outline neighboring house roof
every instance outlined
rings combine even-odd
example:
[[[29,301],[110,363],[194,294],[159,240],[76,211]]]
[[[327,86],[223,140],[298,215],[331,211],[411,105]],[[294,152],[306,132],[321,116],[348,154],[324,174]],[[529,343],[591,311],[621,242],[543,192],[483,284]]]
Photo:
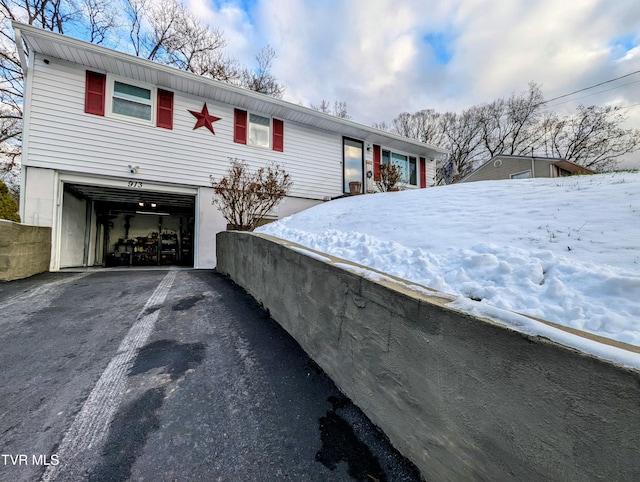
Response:
[[[525,160],[539,162],[544,162],[548,163],[573,174],[595,174],[596,172],[573,162],[560,158],[554,158],[524,155],[512,155],[500,154],[493,157],[468,174],[459,181],[462,182],[475,175],[479,171],[489,165],[493,165],[497,159],[498,160],[509,162],[511,160]]]
[[[359,139],[417,155],[424,155],[427,150],[433,158],[445,154],[446,150],[337,117],[302,106],[239,87],[128,54],[17,22],[12,22],[18,46],[22,39],[32,52],[83,65],[89,68],[138,80],[170,90],[178,91],[266,114],[284,120],[295,122],[319,129]],[[21,58],[23,70],[28,71],[28,60]],[[22,48],[17,49],[23,58]]]
[[[573,174],[596,174],[596,171],[594,171],[585,167],[564,159],[560,159],[552,163],[560,168]]]

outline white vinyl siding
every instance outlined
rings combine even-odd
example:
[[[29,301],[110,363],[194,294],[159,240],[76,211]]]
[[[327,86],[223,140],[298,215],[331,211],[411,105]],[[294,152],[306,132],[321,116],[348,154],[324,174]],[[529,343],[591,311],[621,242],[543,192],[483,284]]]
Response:
[[[23,161],[23,165],[96,175],[197,186],[210,186],[210,176],[221,177],[229,167],[229,158],[245,159],[252,167],[262,166],[271,161],[281,164],[293,178],[292,196],[321,200],[327,196],[336,196],[342,194],[342,139],[340,135],[306,127],[290,121],[285,121],[284,152],[276,152],[233,143],[233,106],[175,92],[174,103],[174,130],[160,129],[152,125],[126,121],[122,118],[93,116],[84,113],[85,68],[56,60],[47,65],[36,58],[29,122],[28,158]],[[215,136],[205,129],[193,130],[196,120],[188,110],[200,110],[206,101],[211,114],[222,118],[215,123]],[[129,169],[130,164],[140,166],[139,174],[132,175]]]
[[[436,161],[431,159],[426,159],[425,163],[426,177],[426,186],[431,187],[435,185],[436,167]]]

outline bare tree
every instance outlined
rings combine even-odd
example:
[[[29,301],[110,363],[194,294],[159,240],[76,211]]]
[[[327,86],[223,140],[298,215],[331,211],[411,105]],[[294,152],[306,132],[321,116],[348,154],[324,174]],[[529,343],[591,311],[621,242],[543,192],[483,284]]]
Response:
[[[88,25],[88,41],[97,44],[102,44],[107,40],[109,33],[118,27],[117,15],[113,7],[113,3],[106,0],[85,0],[85,7],[83,10],[86,16]]]
[[[385,121],[380,121],[382,122],[374,122],[372,125],[373,128],[383,131],[387,132],[391,132],[392,126]]]
[[[480,115],[476,106],[459,113],[447,113],[442,116],[442,127],[446,137],[446,146],[449,151],[449,155],[445,162],[438,167],[436,174],[436,182],[440,184],[457,182],[473,170],[478,161],[482,159],[482,127],[480,121]]]
[[[615,166],[619,157],[637,150],[640,146],[640,130],[634,129],[623,129],[621,126],[627,118],[618,108],[609,106],[605,107],[591,106],[587,107],[580,105],[575,115],[562,118],[553,113],[547,115],[541,124],[541,129],[544,134],[542,148],[547,156],[563,158],[593,170],[600,171],[609,170]]]
[[[329,102],[324,99],[322,99],[319,105],[310,104],[310,107],[315,110],[323,113],[331,115],[332,114],[331,110],[331,106]]]
[[[480,106],[477,110],[482,130],[481,134],[484,147],[489,158],[499,154],[518,155],[530,151],[532,146],[536,145],[539,139],[538,128],[541,115],[541,107],[544,97],[538,85],[532,82],[527,91],[518,95],[513,94],[507,99],[498,99],[488,104]]]
[[[4,26],[9,26],[8,32],[12,32],[7,21],[16,20],[30,25],[34,25],[44,29],[60,33],[64,33],[64,27],[71,22],[76,21],[83,16],[80,7],[74,2],[70,0],[0,0],[0,9]]]
[[[334,101],[333,106],[330,102],[323,99],[319,105],[310,104],[310,107],[315,110],[340,118],[346,119],[350,119],[351,117],[348,112],[347,103],[344,101]]]
[[[176,0],[162,0],[156,3],[149,0],[126,0],[125,16],[128,24],[129,36],[134,53],[139,56],[197,74],[230,83],[237,83],[242,73],[237,61],[228,57],[225,51],[227,43],[222,32],[206,25],[195,15],[189,12],[183,4]]]
[[[272,97],[280,99],[284,95],[285,89],[283,85],[279,83],[276,78],[272,73],[273,60],[278,57],[275,51],[270,45],[265,45],[256,56],[257,65],[256,69],[245,68],[242,73],[242,84],[245,88],[268,95]]]
[[[398,134],[448,149],[450,153],[448,158],[438,166],[436,173],[436,183],[458,182],[479,164],[498,154],[520,155],[538,152],[550,157],[563,158],[597,171],[612,169],[620,157],[640,149],[640,131],[636,129],[625,129],[621,127],[626,119],[622,112],[614,107],[582,106],[578,107],[576,114],[562,117],[555,113],[543,114],[544,99],[540,87],[532,81],[526,91],[469,108],[460,114],[450,113],[440,114],[430,109],[412,113],[402,113],[389,124],[383,122],[374,126]]]
[[[144,13],[147,8],[147,0],[124,0],[124,6],[125,18],[129,25],[129,37],[133,51],[136,56],[141,56],[143,53],[144,44],[143,39],[143,29]]]
[[[143,39],[146,49],[144,56],[149,60],[158,61],[162,63],[168,63],[174,50],[179,49],[188,41],[185,37],[186,32],[181,31],[187,22],[184,18],[187,14],[185,7],[176,1],[172,0],[162,0],[157,3],[150,3],[144,11],[145,15],[145,19],[149,25],[149,29]]]
[[[425,109],[412,114],[407,112],[402,113],[392,121],[389,131],[399,135],[420,141],[432,145],[441,146],[446,143],[446,136],[443,129],[442,114],[438,113],[432,109]]]

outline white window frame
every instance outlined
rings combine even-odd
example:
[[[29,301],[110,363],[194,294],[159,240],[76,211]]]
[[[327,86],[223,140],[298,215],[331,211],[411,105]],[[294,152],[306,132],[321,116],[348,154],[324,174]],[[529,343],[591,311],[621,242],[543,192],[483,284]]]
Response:
[[[532,178],[532,173],[531,169],[527,169],[529,170],[526,170],[511,174],[510,177],[512,179],[525,179]],[[524,174],[528,174],[528,176],[526,177],[522,177],[520,176]]]
[[[246,145],[249,146],[260,149],[271,150],[272,146],[273,130],[273,118],[256,112],[247,111],[247,122],[246,141]],[[269,120],[268,131],[267,139],[268,143],[266,146],[251,142],[251,117],[252,115],[260,117]]]
[[[156,122],[157,96],[157,87],[152,85],[126,78],[111,75],[107,75],[106,102],[106,114],[111,117],[143,125],[151,126],[155,126]],[[150,91],[150,106],[151,114],[149,120],[131,116],[124,114],[120,114],[113,111],[113,101],[115,93],[115,82],[118,82],[147,90]]]

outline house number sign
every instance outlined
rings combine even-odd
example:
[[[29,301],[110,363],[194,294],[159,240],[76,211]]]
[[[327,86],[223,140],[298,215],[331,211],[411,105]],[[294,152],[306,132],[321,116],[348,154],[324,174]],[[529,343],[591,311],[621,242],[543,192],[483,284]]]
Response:
[[[143,187],[143,183],[138,181],[128,181],[128,187],[133,188],[141,188]]]

